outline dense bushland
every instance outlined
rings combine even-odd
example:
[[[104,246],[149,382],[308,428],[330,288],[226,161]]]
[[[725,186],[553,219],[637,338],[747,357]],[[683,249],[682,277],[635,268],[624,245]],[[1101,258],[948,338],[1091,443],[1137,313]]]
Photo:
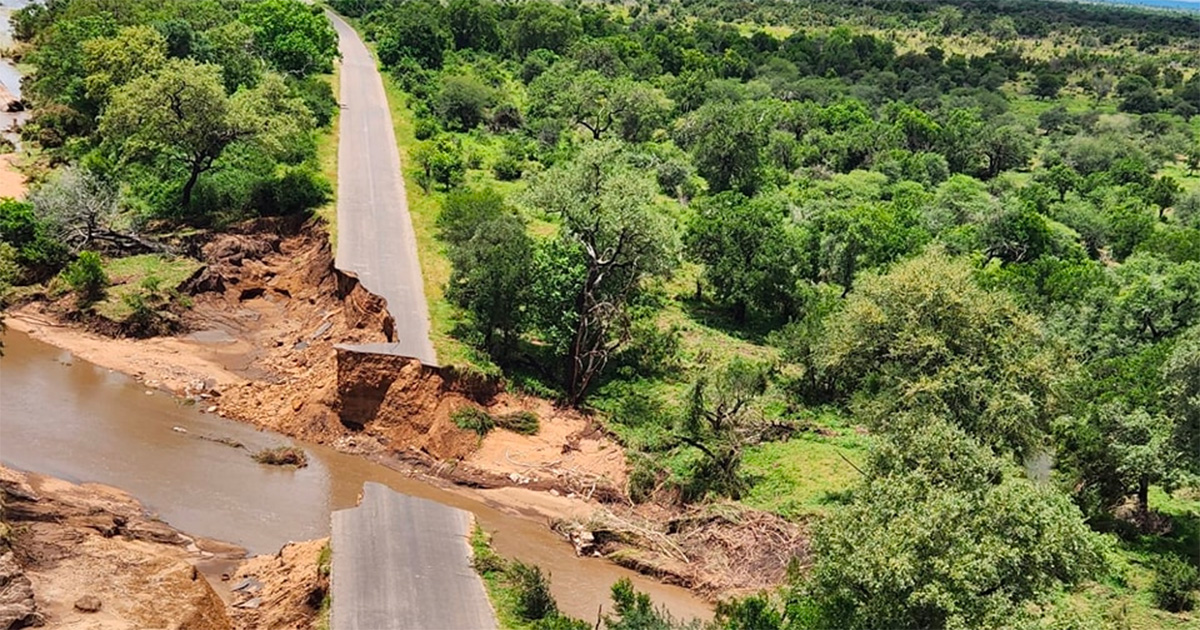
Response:
[[[785,607],[758,599],[725,610],[732,627],[995,627],[1058,614],[1042,606],[1057,590],[1106,575],[1116,549],[1097,530],[1135,540],[1152,513],[1151,490],[1193,486],[1200,466],[1194,339],[1200,330],[1200,178],[1200,75],[1196,18],[1085,6],[1030,3],[869,4],[851,14],[839,5],[709,2],[607,6],[590,4],[334,0],[376,44],[381,63],[407,95],[420,183],[437,208],[442,251],[451,268],[444,295],[459,311],[455,334],[521,387],[600,411],[630,449],[634,497],[688,502],[753,496],[762,478],[746,471],[745,459],[766,444],[835,426],[858,425],[871,435],[858,480],[848,482],[816,533],[817,565],[790,589]],[[1172,544],[1195,544],[1193,519],[1181,515],[1152,558],[1173,558]]]

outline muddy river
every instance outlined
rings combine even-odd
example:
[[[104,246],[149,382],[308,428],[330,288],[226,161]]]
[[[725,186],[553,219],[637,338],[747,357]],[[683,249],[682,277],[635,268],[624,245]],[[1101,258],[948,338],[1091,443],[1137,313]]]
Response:
[[[186,532],[236,543],[255,553],[274,553],[284,542],[328,536],[331,511],[354,506],[364,481],[381,482],[398,491],[472,511],[484,529],[493,533],[497,552],[538,565],[552,574],[554,593],[566,613],[593,620],[601,603],[608,609],[608,588],[618,578],[627,577],[679,617],[711,616],[708,606],[683,589],[664,585],[601,560],[576,557],[571,546],[538,521],[508,513],[470,495],[425,484],[385,467],[317,445],[299,444],[309,452],[309,467],[295,471],[256,464],[247,454],[262,447],[297,443],[282,435],[266,432],[185,406],[166,393],[148,390],[133,379],[74,358],[71,354],[11,330],[4,335],[4,356],[0,360],[0,462],[12,467],[81,482],[99,482],[128,491],[164,520]],[[236,439],[247,447],[241,450],[200,437]]]

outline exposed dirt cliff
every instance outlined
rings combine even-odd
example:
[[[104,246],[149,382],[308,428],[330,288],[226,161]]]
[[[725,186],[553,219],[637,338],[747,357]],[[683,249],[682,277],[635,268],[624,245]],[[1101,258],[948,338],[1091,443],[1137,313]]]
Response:
[[[1,606],[0,628],[17,627],[33,622],[56,628],[83,628],[106,630],[145,628],[171,628],[205,630],[229,630],[233,628],[222,601],[194,564],[220,556],[241,557],[242,549],[212,541],[190,538],[148,515],[138,502],[119,490],[95,484],[77,485],[38,475],[25,475],[0,466],[0,494],[3,498],[3,516],[9,530],[8,550],[0,554],[0,570],[8,576],[3,589],[7,606]]]

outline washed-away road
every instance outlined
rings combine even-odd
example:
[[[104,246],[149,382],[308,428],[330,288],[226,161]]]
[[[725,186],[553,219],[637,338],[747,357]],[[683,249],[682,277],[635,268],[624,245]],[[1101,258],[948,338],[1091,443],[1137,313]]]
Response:
[[[498,627],[481,580],[470,565],[468,540],[472,519],[467,512],[438,503],[397,493],[382,485],[370,482],[364,484],[363,498],[359,507],[333,512],[331,545],[332,553],[331,630],[489,630]]]
[[[353,28],[338,16],[328,14],[338,34],[342,59],[339,99],[342,107],[339,126],[337,216],[338,237],[336,264],[339,269],[355,274],[366,289],[384,298],[396,324],[396,341],[391,344],[375,344],[363,349],[417,358],[428,365],[437,365],[437,358],[429,337],[429,312],[425,298],[415,236],[408,210],[405,190],[389,107],[375,60]]]

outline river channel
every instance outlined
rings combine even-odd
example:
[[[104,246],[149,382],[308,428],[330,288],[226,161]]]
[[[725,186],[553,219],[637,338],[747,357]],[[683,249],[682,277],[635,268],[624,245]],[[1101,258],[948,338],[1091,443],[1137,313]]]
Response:
[[[254,553],[275,553],[284,543],[321,537],[329,534],[331,511],[354,506],[365,481],[376,481],[401,492],[469,510],[492,536],[498,553],[540,566],[552,574],[552,589],[565,613],[593,620],[600,604],[609,610],[608,587],[625,576],[678,617],[710,617],[710,608],[687,590],[662,584],[599,559],[576,557],[572,547],[537,520],[510,514],[466,493],[439,488],[363,459],[317,445],[305,444],[186,406],[168,394],[149,390],[130,377],[81,361],[67,352],[11,330],[3,335],[4,355],[0,360],[0,462],[12,467],[81,482],[100,482],[129,492],[165,521],[186,532],[239,544]],[[247,453],[278,444],[299,444],[309,453],[309,466],[296,471],[256,464]],[[243,450],[199,437],[229,438],[245,445]]]

